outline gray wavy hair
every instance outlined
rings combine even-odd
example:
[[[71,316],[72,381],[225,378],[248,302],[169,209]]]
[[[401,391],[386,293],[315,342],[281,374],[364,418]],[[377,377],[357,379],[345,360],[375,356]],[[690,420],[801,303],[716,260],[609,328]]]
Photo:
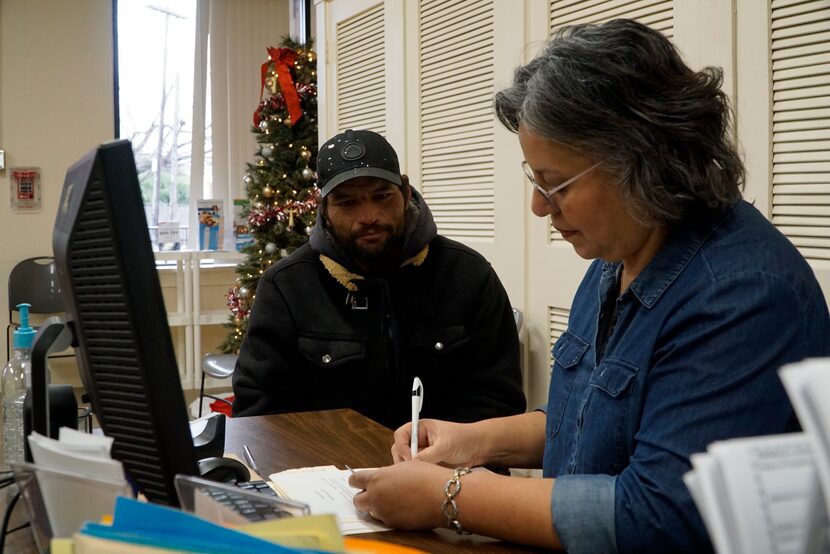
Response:
[[[721,90],[722,70],[710,66],[697,73],[688,67],[670,41],[657,31],[635,21],[618,19],[599,25],[578,25],[562,28],[553,35],[542,52],[526,65],[516,69],[512,85],[495,95],[495,113],[504,126],[516,133],[520,124],[538,137],[570,145],[594,160],[604,160],[603,170],[613,177],[632,216],[647,224],[671,224],[702,212],[725,210],[742,196],[745,170],[729,132],[732,115],[727,96]]]

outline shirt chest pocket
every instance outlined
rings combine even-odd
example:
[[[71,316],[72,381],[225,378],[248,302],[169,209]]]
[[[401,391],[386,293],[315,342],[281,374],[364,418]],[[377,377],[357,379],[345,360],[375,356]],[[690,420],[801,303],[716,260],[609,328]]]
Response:
[[[602,444],[604,464],[613,460],[622,463],[628,459],[628,454],[631,447],[633,432],[629,430],[632,414],[632,407],[636,401],[636,380],[638,373],[638,366],[619,359],[603,360],[593,372],[589,380],[590,393],[587,398],[580,420],[585,434],[585,440],[591,441],[589,434],[597,431],[596,444]]]
[[[298,350],[309,362],[321,368],[335,368],[349,362],[364,360],[366,356],[366,340],[359,337],[311,337],[299,336],[298,341]]]
[[[557,341],[552,350],[552,356],[553,360],[547,410],[547,436],[552,439],[559,431],[568,402],[571,396],[579,365],[589,347],[589,343],[567,330]]]

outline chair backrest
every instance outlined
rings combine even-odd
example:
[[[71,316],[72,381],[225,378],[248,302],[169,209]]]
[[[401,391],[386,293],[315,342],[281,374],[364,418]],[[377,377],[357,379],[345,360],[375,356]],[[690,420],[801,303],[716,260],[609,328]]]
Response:
[[[517,308],[512,308],[513,313],[518,333],[521,334],[522,329],[523,325],[523,314],[521,310]]]
[[[11,322],[12,312],[18,311],[17,305],[24,302],[30,304],[30,314],[48,314],[64,312],[65,310],[55,264],[53,258],[48,256],[41,256],[24,259],[15,265],[11,271],[8,282],[9,321]]]

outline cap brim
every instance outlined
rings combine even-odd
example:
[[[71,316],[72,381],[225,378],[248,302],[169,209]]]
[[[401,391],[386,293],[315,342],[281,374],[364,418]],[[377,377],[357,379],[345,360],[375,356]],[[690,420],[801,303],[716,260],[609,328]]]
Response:
[[[398,186],[402,186],[401,176],[394,172],[379,168],[367,167],[359,167],[344,171],[330,178],[322,188],[320,193],[323,197],[327,196],[336,186],[348,180],[359,177],[375,177],[383,179],[392,183]]]

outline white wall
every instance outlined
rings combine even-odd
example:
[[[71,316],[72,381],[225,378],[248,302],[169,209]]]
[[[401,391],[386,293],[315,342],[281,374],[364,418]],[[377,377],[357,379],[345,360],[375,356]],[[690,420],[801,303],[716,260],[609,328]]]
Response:
[[[113,62],[111,0],[1,0],[0,5],[0,148],[6,151],[6,170],[0,173],[0,282],[6,285],[11,268],[17,261],[30,256],[52,254],[51,238],[56,209],[67,167],[92,148],[114,137]],[[37,166],[41,171],[42,209],[37,213],[13,214],[9,200],[11,167]],[[8,310],[7,295],[3,292],[0,307],[5,315]],[[5,352],[6,338],[4,333],[2,347]]]

